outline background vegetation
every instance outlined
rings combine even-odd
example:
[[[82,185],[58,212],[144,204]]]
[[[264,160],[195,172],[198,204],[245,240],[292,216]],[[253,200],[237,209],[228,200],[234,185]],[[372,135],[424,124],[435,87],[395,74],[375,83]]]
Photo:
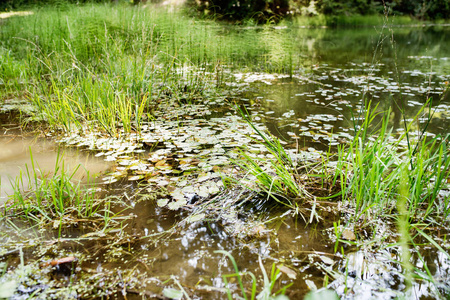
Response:
[[[236,22],[251,20],[261,23],[266,22],[278,21],[288,16],[296,15],[311,16],[321,15],[326,16],[355,16],[382,15],[386,13],[401,16],[409,16],[415,19],[426,20],[448,19],[450,15],[450,2],[446,0],[393,0],[389,1],[379,0],[238,0],[186,0],[186,5],[191,14],[206,17]],[[122,0],[8,0],[0,2],[0,10],[4,11],[28,6],[57,5],[63,5],[68,3],[79,4],[89,2],[126,2],[132,4],[136,4],[144,2],[163,2],[159,0],[132,0],[128,1]],[[336,20],[332,19],[327,22],[331,25],[336,25]]]
[[[329,16],[378,15],[387,13],[395,15],[405,15],[416,19],[425,20],[444,19],[450,17],[450,5],[448,1],[442,0],[433,0],[429,1],[421,0],[395,0],[391,1],[377,0],[283,0],[249,0],[239,1],[235,0],[231,1],[215,0],[188,0],[187,2],[190,7],[194,7],[200,14],[212,16],[216,18],[230,20],[239,21],[247,19],[252,19],[259,22],[276,21],[288,16],[296,15],[313,16],[322,15]],[[333,26],[333,19],[329,21]]]

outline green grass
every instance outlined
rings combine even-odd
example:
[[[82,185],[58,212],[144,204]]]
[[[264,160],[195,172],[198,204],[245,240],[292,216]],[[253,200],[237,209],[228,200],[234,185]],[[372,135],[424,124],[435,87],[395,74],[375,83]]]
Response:
[[[256,190],[264,192],[267,196],[291,207],[296,207],[305,200],[312,200],[313,196],[307,191],[303,183],[299,179],[299,174],[295,165],[290,155],[285,150],[279,140],[275,137],[262,131],[252,123],[248,116],[248,112],[242,110],[238,107],[236,108],[245,121],[250,125],[257,134],[260,139],[251,138],[256,142],[265,146],[269,153],[273,156],[274,160],[268,160],[264,158],[253,157],[244,150],[241,153],[242,159],[234,161],[248,174],[251,174],[256,180]]]
[[[310,168],[309,177],[316,177],[329,182],[330,185],[339,185],[339,193],[316,197],[326,199],[340,196],[342,201],[348,201],[354,209],[353,220],[366,219],[374,219],[387,215],[395,214],[396,206],[401,184],[406,170],[408,191],[406,208],[412,218],[426,218],[431,215],[447,219],[450,212],[448,197],[442,196],[440,192],[448,188],[447,183],[450,177],[450,152],[449,143],[450,135],[427,139],[425,134],[415,141],[411,138],[412,126],[423,113],[429,103],[427,103],[411,122],[405,125],[407,130],[395,137],[389,129],[390,111],[379,112],[368,104],[364,112],[362,124],[355,124],[355,134],[352,141],[338,147],[336,162],[336,167],[333,172],[326,164],[335,155],[330,151],[318,168]],[[257,189],[275,197],[284,197],[294,204],[313,197],[305,188],[309,182],[300,180],[301,173],[283,147],[278,139],[261,131],[241,112],[260,138],[260,142],[274,158],[268,162],[254,157],[243,151],[243,159],[235,162],[242,168],[256,178]]]
[[[288,35],[269,26],[253,28],[249,30],[216,25],[213,21],[200,21],[186,17],[180,12],[170,12],[163,8],[145,8],[126,5],[86,4],[36,8],[33,15],[6,19],[0,28],[0,99],[15,97],[25,97],[39,109],[35,118],[47,120],[51,127],[68,131],[77,130],[83,133],[87,128],[100,130],[112,136],[139,130],[141,122],[150,119],[160,100],[168,97],[189,102],[211,95],[228,79],[223,70],[242,69],[253,71],[290,72],[301,64],[303,59],[292,54],[295,43]]]
[[[161,100],[168,98],[192,103],[198,98],[207,97],[222,88],[226,75],[223,70],[258,71],[292,73],[306,62],[300,55],[302,42],[299,38],[293,39],[290,30],[276,30],[270,25],[246,28],[232,28],[209,21],[190,19],[180,13],[154,8],[131,7],[127,5],[90,4],[36,8],[31,16],[8,19],[0,25],[0,98],[24,97],[39,109],[34,117],[46,120],[51,127],[68,132],[100,131],[114,137],[135,132],[139,134],[142,123],[151,119]],[[340,147],[336,156],[338,167],[334,170],[326,164],[335,155],[330,152],[318,166],[308,165],[302,169],[292,159],[279,140],[253,126],[273,159],[269,161],[257,159],[244,152],[238,164],[256,179],[257,190],[296,209],[310,200],[335,199],[348,202],[352,208],[349,212],[354,223],[380,218],[398,221],[398,226],[404,238],[401,242],[403,247],[414,245],[414,239],[406,235],[412,227],[438,249],[443,251],[415,220],[446,224],[450,212],[449,199],[440,193],[447,185],[450,169],[449,136],[438,139],[421,138],[415,142],[410,138],[411,124],[406,124],[405,133],[393,139],[388,126],[389,112],[379,112],[369,106],[365,110],[364,122],[356,127],[355,138],[349,143]],[[109,204],[99,206],[93,193],[72,180],[74,173],[65,170],[62,160],[58,159],[53,175],[45,176],[33,162],[14,182],[15,192],[6,208],[6,213],[20,215],[37,221],[43,218],[46,222],[59,221],[60,227],[64,216],[90,218],[102,213],[106,225],[113,215],[109,209]],[[294,20],[292,24],[301,26],[385,24],[382,18],[338,17],[331,19],[320,16],[316,18]],[[312,183],[339,187],[340,192],[327,195],[311,195],[307,186]],[[273,269],[269,278],[263,268],[265,296],[272,297],[273,282],[278,279],[278,273]],[[233,262],[236,273],[229,275],[239,281],[243,298],[249,297],[242,285],[242,274]],[[256,298],[255,278],[253,284],[249,299]],[[394,21],[403,24],[409,24],[410,20],[401,18]],[[303,175],[321,181],[305,181]],[[316,214],[313,205],[310,221]],[[430,278],[429,274],[422,272],[424,278]],[[24,177],[31,185],[24,185]],[[408,147],[400,147],[404,142]]]
[[[312,64],[312,60],[303,55],[308,34],[291,34],[302,24],[317,25],[330,23],[326,17],[320,16],[313,18],[284,21],[287,29],[279,30],[269,24],[262,26],[234,27],[205,20],[198,20],[187,17],[180,11],[171,12],[161,7],[137,7],[128,5],[94,4],[74,5],[68,4],[54,7],[48,6],[33,9],[33,15],[5,19],[0,27],[0,99],[15,98],[26,98],[38,108],[35,118],[47,120],[52,128],[68,131],[100,130],[112,136],[139,131],[141,122],[151,119],[161,100],[167,98],[177,99],[188,103],[222,90],[229,76],[228,70],[274,72],[291,74]],[[381,18],[372,19],[368,16],[361,19],[354,17],[342,23],[387,22]]]
[[[406,207],[411,217],[420,218],[426,218],[431,214],[445,218],[449,215],[448,199],[439,195],[440,191],[446,188],[446,184],[450,174],[450,162],[449,135],[443,137],[430,139],[423,136],[415,142],[410,138],[412,126],[421,115],[426,107],[426,104],[411,123],[407,124],[405,132],[394,139],[388,127],[388,120],[391,111],[384,112],[381,123],[375,132],[370,132],[376,124],[374,124],[378,113],[368,105],[365,113],[364,120],[351,143],[340,147],[338,153],[339,158],[336,175],[340,178],[342,194],[345,200],[350,201],[355,209],[355,219],[364,218],[373,219],[383,215],[393,213],[396,205],[396,200],[400,192],[399,188],[406,173],[408,190]],[[406,149],[402,150],[401,144],[407,144]]]
[[[64,162],[64,153],[59,152],[56,160],[54,169],[47,173],[42,171],[33,157],[30,150],[31,162],[16,178],[11,178],[12,193],[3,207],[0,215],[12,225],[16,218],[20,218],[30,223],[31,227],[52,228],[58,231],[58,237],[61,237],[63,228],[66,224],[81,224],[93,232],[100,232],[104,234],[118,229],[113,226],[121,226],[120,222],[130,217],[121,215],[128,207],[119,196],[106,196],[99,193],[93,177],[80,165],[70,171],[66,168]],[[118,203],[125,208],[113,211],[111,207]],[[83,182],[78,178],[81,171],[83,175]]]
[[[76,218],[89,218],[97,214],[100,207],[97,202],[94,189],[88,172],[86,172],[87,183],[83,184],[73,178],[82,166],[80,165],[71,171],[67,170],[64,164],[64,157],[63,153],[58,153],[54,169],[51,173],[45,174],[33,159],[32,154],[30,150],[31,161],[31,165],[26,165],[26,169],[18,176],[11,180],[13,191],[8,200],[5,206],[5,215],[10,215],[23,216],[27,219],[38,221],[43,219],[45,223],[61,220],[65,216],[72,215]]]
[[[389,245],[382,243],[380,247],[387,247],[400,253],[398,264],[402,266],[406,286],[410,287],[412,281],[425,280],[436,286],[436,281],[421,254],[422,249],[417,240],[424,239],[434,248],[448,257],[449,253],[424,230],[431,226],[444,227],[448,225],[449,208],[450,197],[443,191],[448,191],[450,179],[450,135],[427,138],[424,128],[418,138],[412,139],[413,125],[417,124],[417,119],[425,114],[431,120],[432,111],[426,112],[430,104],[430,100],[422,108],[413,120],[405,125],[405,131],[400,134],[394,135],[389,128],[390,111],[381,111],[367,103],[360,124],[355,121],[355,132],[353,140],[340,146],[335,157],[333,153],[328,153],[318,168],[310,168],[306,174],[299,171],[294,165],[290,157],[276,138],[264,133],[248,120],[257,134],[261,137],[260,142],[274,158],[270,161],[258,159],[243,151],[241,160],[236,162],[242,169],[256,178],[256,190],[261,191],[278,199],[287,199],[290,206],[294,208],[293,204],[301,206],[308,199],[335,201],[341,201],[347,207],[345,214],[348,221],[346,228],[355,233],[361,228],[373,232],[373,240],[356,237],[357,241],[349,241],[341,238],[341,229],[335,228],[337,251],[339,242],[360,246],[379,243],[379,239],[386,240],[386,236],[376,236],[378,224],[383,223],[398,231],[399,237],[397,242]],[[304,192],[312,182],[306,178],[318,177],[340,191],[326,195],[314,196]],[[422,262],[422,268],[412,264],[410,251],[415,253]],[[326,167],[330,159],[335,159],[336,168]],[[313,206],[310,219],[312,222],[316,213]],[[436,295],[441,296],[440,292],[436,288]],[[248,188],[255,189],[255,185]]]

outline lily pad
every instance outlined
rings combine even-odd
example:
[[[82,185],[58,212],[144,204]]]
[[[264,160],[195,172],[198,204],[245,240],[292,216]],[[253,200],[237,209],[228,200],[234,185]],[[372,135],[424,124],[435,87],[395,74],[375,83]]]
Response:
[[[187,203],[187,202],[184,198],[183,200],[179,200],[172,202],[171,201],[168,205],[168,208],[172,210],[177,210],[182,207],[186,205]]]
[[[159,207],[163,207],[166,206],[169,200],[166,198],[161,198],[163,199],[159,199],[157,200],[157,204]]]
[[[204,219],[205,215],[204,213],[199,213],[201,214],[195,214],[189,217],[187,220],[188,223],[193,223],[201,220]]]
[[[173,299],[181,299],[183,296],[183,292],[179,290],[171,288],[165,288],[163,291],[163,295],[168,298]]]

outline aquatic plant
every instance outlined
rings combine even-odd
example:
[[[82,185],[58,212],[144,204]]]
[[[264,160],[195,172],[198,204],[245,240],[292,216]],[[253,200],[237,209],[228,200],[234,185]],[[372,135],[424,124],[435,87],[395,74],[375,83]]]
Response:
[[[408,184],[410,188],[407,203],[408,210],[414,216],[426,217],[433,213],[446,217],[449,215],[448,199],[440,195],[442,189],[446,189],[446,184],[450,174],[450,151],[448,147],[449,136],[430,138],[423,136],[413,144],[410,135],[411,127],[422,114],[426,106],[425,104],[416,116],[407,126],[405,131],[394,138],[389,128],[390,111],[382,113],[368,104],[364,112],[362,124],[355,124],[356,131],[352,142],[338,146],[334,172],[330,167],[326,167],[333,154],[329,153],[320,164],[322,173],[308,175],[321,177],[332,185],[338,184],[342,200],[350,202],[355,211],[353,216],[356,220],[363,216],[373,218],[393,211],[404,169],[408,169]],[[278,139],[264,133],[252,123],[250,119],[241,111],[244,118],[252,127],[260,138],[258,142],[265,146],[274,159],[268,161],[253,157],[244,151],[242,153],[243,159],[235,161],[238,165],[251,174],[257,179],[257,187],[268,194],[289,199],[313,199],[312,195],[307,191],[304,178],[298,171],[298,167],[293,163],[291,155],[286,152]],[[321,196],[327,198],[339,195],[338,194]]]
[[[291,200],[292,199],[312,196],[306,191],[301,182],[297,181],[298,174],[291,157],[285,150],[278,139],[271,135],[266,134],[251,121],[248,116],[248,112],[236,107],[237,110],[243,118],[253,129],[260,139],[253,139],[254,142],[262,144],[274,158],[274,160],[268,160],[269,166],[263,166],[267,161],[264,159],[255,158],[249,155],[245,150],[240,152],[244,159],[235,161],[235,163],[254,176],[257,180],[256,182],[258,187],[267,193],[268,197],[274,198],[281,197],[286,199],[290,205],[296,205]],[[270,173],[273,171],[275,176]]]
[[[379,224],[375,220],[383,220],[389,224],[392,219],[397,220],[398,240],[388,246],[400,254],[398,263],[403,267],[405,284],[411,286],[411,282],[420,278],[434,285],[438,284],[421,256],[421,248],[416,242],[421,236],[446,257],[449,253],[422,229],[436,224],[448,222],[449,206],[448,182],[450,177],[450,161],[449,136],[427,137],[425,131],[416,138],[412,138],[411,131],[418,118],[422,118],[430,102],[427,102],[410,122],[405,123],[405,130],[395,135],[389,129],[390,110],[382,111],[368,103],[363,110],[363,117],[354,119],[355,137],[346,144],[338,146],[336,156],[329,152],[317,169],[309,168],[308,176],[300,176],[298,167],[294,164],[290,155],[276,139],[264,133],[253,124],[252,126],[260,141],[272,155],[272,162],[268,163],[266,159],[259,159],[243,151],[241,160],[235,162],[256,179],[256,187],[242,182],[245,187],[261,191],[279,199],[306,199],[311,199],[310,194],[301,194],[295,189],[287,189],[292,185],[296,187],[301,186],[305,191],[311,183],[307,177],[318,176],[330,186],[334,186],[334,192],[327,195],[316,196],[317,201],[328,199],[338,199],[349,208],[345,214],[349,224],[344,229],[335,225],[336,251],[339,243],[364,246],[376,242],[355,236],[361,229],[373,232],[373,240],[388,238],[376,236]],[[423,268],[411,264],[410,259],[412,251],[423,263]],[[329,271],[332,276],[338,278],[343,275]],[[310,221],[316,213],[313,206]],[[419,234],[412,235],[410,230],[415,230]],[[244,115],[245,120],[252,124],[248,117]],[[302,208],[300,202],[292,202]],[[436,289],[437,296],[441,293]]]
[[[26,165],[26,170],[17,177],[11,180],[13,192],[5,206],[5,215],[22,215],[29,219],[36,220],[43,218],[47,222],[60,221],[65,215],[73,213],[77,217],[87,218],[91,217],[97,213],[100,207],[97,203],[89,172],[86,172],[87,183],[83,184],[79,181],[77,182],[74,177],[82,165],[78,165],[73,171],[68,171],[63,162],[64,152],[58,152],[54,169],[50,174],[45,174],[39,167],[33,158],[32,152],[30,150],[31,165]]]
[[[348,145],[344,145],[338,148],[338,161],[335,175],[340,178],[342,194],[345,200],[350,201],[355,209],[354,217],[358,219],[362,215],[371,219],[384,214],[393,212],[402,178],[407,174],[408,182],[407,209],[412,217],[425,218],[433,213],[445,217],[449,215],[448,199],[440,195],[441,190],[446,188],[446,183],[450,174],[450,162],[449,135],[443,137],[427,138],[423,136],[413,144],[410,134],[412,126],[422,114],[427,105],[424,105],[414,119],[406,126],[406,130],[394,139],[388,128],[389,110],[381,116],[382,120],[378,130],[370,132],[375,125],[374,121],[379,113],[369,104],[365,110],[365,114],[352,142]],[[408,172],[404,172],[405,168]]]

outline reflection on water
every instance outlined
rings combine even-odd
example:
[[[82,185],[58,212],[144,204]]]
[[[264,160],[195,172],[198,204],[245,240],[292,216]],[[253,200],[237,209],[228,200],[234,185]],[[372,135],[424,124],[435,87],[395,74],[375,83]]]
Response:
[[[107,268],[124,268],[132,266],[140,268],[150,276],[163,279],[175,274],[183,285],[194,289],[196,296],[208,292],[202,299],[222,299],[224,294],[211,292],[211,288],[224,288],[223,275],[234,273],[231,263],[222,254],[214,253],[215,250],[227,250],[234,256],[240,271],[249,271],[259,277],[261,272],[257,257],[262,256],[267,271],[270,272],[273,263],[279,266],[283,265],[292,270],[291,279],[285,273],[281,278],[280,284],[294,283],[294,288],[289,292],[290,299],[300,299],[308,290],[304,281],[306,277],[320,287],[323,283],[323,277],[311,263],[315,260],[320,260],[320,254],[328,255],[332,259],[339,260],[339,256],[332,255],[333,248],[329,241],[328,237],[323,231],[325,223],[316,228],[307,228],[301,219],[288,216],[267,224],[261,235],[244,238],[234,231],[236,224],[245,220],[236,219],[232,222],[223,219],[197,222],[183,226],[177,226],[174,234],[168,239],[164,239],[156,245],[146,242],[141,242],[133,246],[131,260],[124,264],[116,263],[103,265]],[[188,214],[171,211],[157,206],[153,201],[144,201],[136,204],[132,211],[136,216],[128,227],[134,235],[146,235],[167,230]],[[246,219],[246,227],[252,226],[252,220]],[[268,217],[257,220],[258,224],[262,224]],[[258,289],[262,288],[261,281]],[[251,280],[248,276],[244,280]]]
[[[400,261],[400,256],[394,248],[390,251],[386,250],[382,250],[376,253],[362,250],[355,252],[347,253],[346,258],[340,265],[341,274],[331,283],[330,287],[336,290],[342,299],[391,299],[399,297],[406,297],[406,299],[435,299],[436,295],[440,294],[443,298],[447,298],[450,293],[450,287],[449,283],[450,273],[450,260],[449,256],[441,252],[436,252],[429,249],[421,249],[419,254],[423,256],[423,260],[419,259],[415,250],[412,253],[417,257],[410,262],[416,267],[421,269],[426,265],[432,277],[434,278],[434,284],[427,280],[415,280],[408,289],[406,280]],[[350,289],[353,293],[345,293],[346,288]],[[422,274],[423,279],[427,278],[428,274]]]

